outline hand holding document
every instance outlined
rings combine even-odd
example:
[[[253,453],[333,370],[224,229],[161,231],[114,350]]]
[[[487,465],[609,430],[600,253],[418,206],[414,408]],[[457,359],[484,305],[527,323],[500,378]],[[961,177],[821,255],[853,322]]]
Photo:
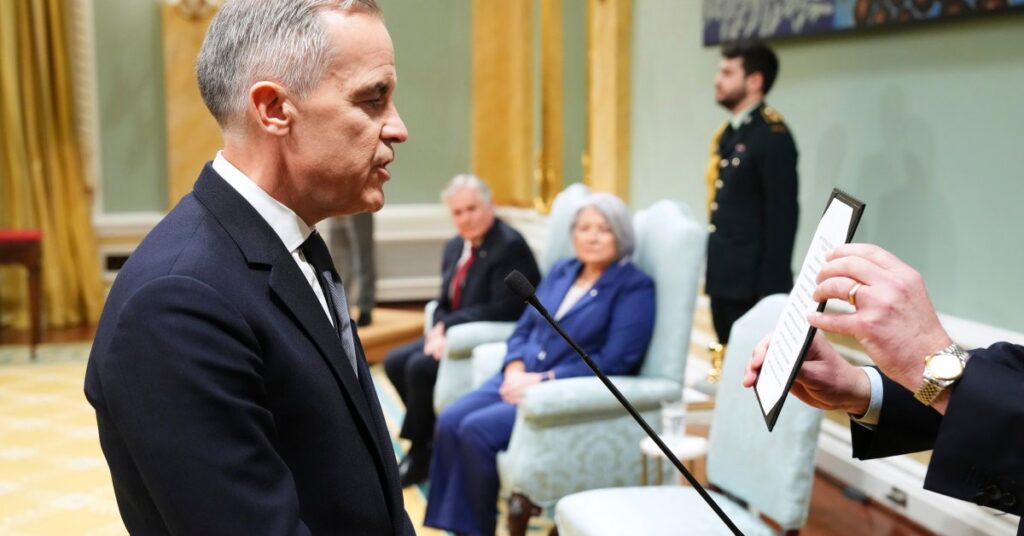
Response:
[[[815,303],[812,297],[816,284],[816,279],[825,261],[826,254],[839,245],[851,241],[865,204],[835,188],[813,238],[791,293],[777,324],[755,387],[755,391],[769,430],[773,428],[788,392],[802,363],[815,332],[806,319],[809,314],[824,309],[824,303]]]

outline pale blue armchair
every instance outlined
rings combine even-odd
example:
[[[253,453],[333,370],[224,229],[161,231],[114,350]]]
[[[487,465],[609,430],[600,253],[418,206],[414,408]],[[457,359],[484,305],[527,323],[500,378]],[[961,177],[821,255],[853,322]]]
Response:
[[[504,341],[511,335],[516,322],[471,322],[450,327],[446,333],[446,346],[440,365],[434,391],[434,406],[437,414],[457,399],[481,383],[473,380],[475,376],[471,358],[474,348],[487,343]],[[578,183],[568,187],[555,197],[548,219],[544,253],[541,257],[539,265],[542,275],[546,274],[557,259],[573,254],[569,228],[579,202],[591,191],[584,185]],[[425,334],[432,328],[433,311],[437,302],[431,301],[425,309]],[[477,374],[486,367],[476,367]]]
[[[503,497],[509,498],[509,529],[512,536],[524,534],[529,517],[553,505],[562,497],[575,492],[597,488],[640,484],[641,466],[638,444],[643,434],[628,414],[595,377],[580,377],[539,384],[529,389],[520,405],[507,451],[498,454],[498,463]],[[653,338],[638,377],[613,377],[614,382],[650,423],[660,423],[660,402],[679,399],[683,389],[687,353],[706,238],[705,230],[676,202],[662,201],[635,215],[636,245],[633,261],[655,280],[657,307]],[[472,375],[481,380],[493,375],[500,367],[505,349],[503,342],[480,347],[474,350]]]
[[[728,348],[712,421],[707,460],[707,476],[712,485],[727,494],[711,492],[717,502],[743,533],[749,536],[776,534],[775,530],[762,521],[753,511],[759,512],[776,522],[786,534],[793,534],[806,523],[813,480],[815,455],[822,413],[792,397],[786,402],[773,432],[768,432],[753,391],[741,386],[745,366],[754,347],[764,335],[773,329],[785,303],[787,296],[779,294],[765,298],[734,325]],[[593,490],[568,496],[558,503],[555,517],[560,536],[617,536],[623,534],[642,534],[651,536],[732,534],[690,486],[661,486]],[[747,508],[728,498],[726,494],[746,503]]]

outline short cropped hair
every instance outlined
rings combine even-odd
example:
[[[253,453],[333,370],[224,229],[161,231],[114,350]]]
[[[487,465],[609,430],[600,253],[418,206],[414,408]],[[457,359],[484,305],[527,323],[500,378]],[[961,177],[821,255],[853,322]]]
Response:
[[[307,97],[326,75],[332,58],[331,44],[319,13],[324,10],[346,11],[358,9],[382,18],[382,13],[375,0],[227,0],[211,22],[197,59],[196,72],[200,92],[206,105],[222,129],[231,126],[245,110],[249,89],[254,83],[264,80],[277,82],[296,94],[299,99]]]
[[[442,202],[447,203],[448,199],[457,191],[467,188],[475,189],[479,194],[484,204],[489,204],[492,198],[490,189],[478,176],[471,174],[459,174],[452,178],[446,187],[442,192],[441,197]]]
[[[779,62],[777,56],[771,48],[759,42],[749,42],[730,45],[722,50],[722,56],[727,59],[742,58],[743,68],[746,76],[756,73],[761,73],[763,80],[762,93],[767,96],[777,77],[779,69]]]
[[[616,240],[616,250],[617,254],[616,261],[631,256],[635,248],[635,237],[631,212],[622,200],[616,196],[609,193],[591,193],[580,202],[572,222],[571,229],[574,229],[580,214],[585,208],[593,208],[603,215],[609,226]]]

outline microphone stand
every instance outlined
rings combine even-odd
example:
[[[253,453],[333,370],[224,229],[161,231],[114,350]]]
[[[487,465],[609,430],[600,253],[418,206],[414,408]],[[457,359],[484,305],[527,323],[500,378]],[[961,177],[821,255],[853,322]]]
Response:
[[[535,295],[532,294],[525,300],[534,307],[587,364],[601,381],[659,448],[730,530],[737,536],[743,536],[743,534],[696,479],[685,467],[628,400],[576,342],[572,339],[550,315],[537,299]]]

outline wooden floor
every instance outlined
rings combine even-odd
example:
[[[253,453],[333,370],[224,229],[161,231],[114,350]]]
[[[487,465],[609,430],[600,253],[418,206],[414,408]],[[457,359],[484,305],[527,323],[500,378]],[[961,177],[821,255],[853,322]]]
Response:
[[[879,535],[908,536],[932,534],[902,517],[871,501],[855,501],[844,495],[842,486],[833,481],[828,477],[819,473],[815,479],[808,523],[800,534],[807,536],[860,536]],[[92,340],[95,331],[90,328],[72,328],[46,331],[43,342],[79,342]],[[0,345],[26,344],[28,340],[26,332],[14,330],[0,330]],[[399,308],[412,313],[416,313],[417,305]],[[375,312],[375,322],[383,324],[384,316],[378,316]],[[545,534],[543,530],[531,531],[531,536]],[[32,534],[58,534],[43,530]],[[0,514],[0,527],[5,525]],[[402,318],[407,324],[410,318]],[[99,531],[95,533],[111,533],[104,531]],[[410,338],[417,334],[411,333]]]

